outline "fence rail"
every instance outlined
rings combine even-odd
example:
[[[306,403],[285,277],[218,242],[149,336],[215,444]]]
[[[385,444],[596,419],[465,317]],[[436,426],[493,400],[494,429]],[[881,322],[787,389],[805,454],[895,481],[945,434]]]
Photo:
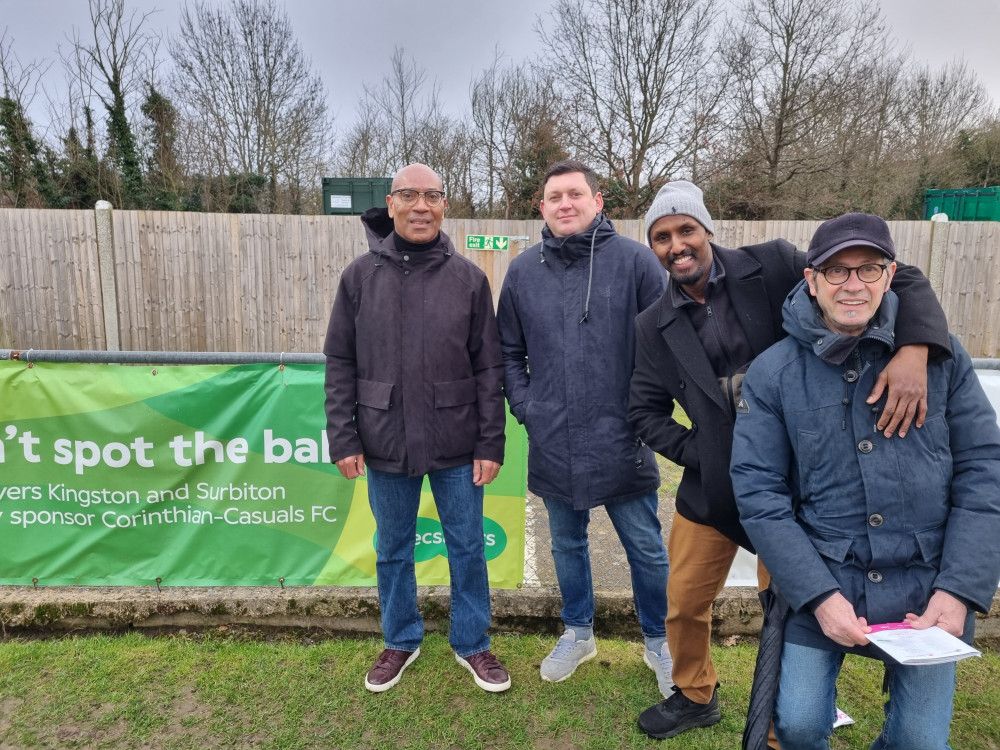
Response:
[[[13,348],[215,352],[320,351],[328,316],[343,267],[367,248],[358,217],[214,214],[144,211],[97,210],[0,209],[0,346]],[[1000,222],[890,222],[900,260],[920,267],[931,279],[953,330],[974,357],[1000,357]],[[447,219],[443,227],[460,251],[486,271],[496,296],[511,259],[541,237],[542,221]],[[804,249],[819,222],[754,222],[716,221],[716,241],[727,248],[783,237]],[[515,238],[504,250],[465,250],[468,235],[493,235]],[[644,242],[643,221],[615,222],[620,233]]]

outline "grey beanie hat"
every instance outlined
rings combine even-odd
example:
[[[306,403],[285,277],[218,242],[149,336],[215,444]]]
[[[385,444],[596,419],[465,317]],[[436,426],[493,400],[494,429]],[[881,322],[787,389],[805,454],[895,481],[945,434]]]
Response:
[[[714,234],[713,223],[708,211],[704,203],[702,190],[689,181],[681,180],[667,183],[661,187],[647,213],[645,219],[648,242],[649,232],[653,224],[665,215],[683,214],[692,217],[702,224],[707,231]]]

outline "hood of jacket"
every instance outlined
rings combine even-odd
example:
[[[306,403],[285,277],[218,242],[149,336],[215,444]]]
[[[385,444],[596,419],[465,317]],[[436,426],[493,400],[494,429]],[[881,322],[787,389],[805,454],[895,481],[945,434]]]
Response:
[[[836,333],[830,330],[823,320],[819,306],[809,291],[807,282],[804,278],[789,294],[784,303],[782,310],[784,330],[803,345],[810,348],[821,359],[831,364],[839,365],[844,363],[857,346],[859,337]],[[890,290],[885,293],[881,304],[860,338],[882,342],[891,351],[895,349],[894,332],[898,307],[898,297]]]
[[[400,268],[417,266],[427,268],[435,267],[452,255],[454,249],[449,237],[441,230],[436,242],[428,251],[413,254],[412,258],[408,256],[403,257],[400,251],[396,249],[396,235],[394,229],[394,222],[386,207],[377,207],[366,210],[360,217],[365,229],[370,253],[376,257],[375,266],[381,266],[388,261]],[[408,262],[408,266],[403,265]]]
[[[554,236],[547,224],[543,227],[542,234],[543,239],[539,246],[541,262],[546,262],[546,251],[559,262],[568,265],[585,257],[589,260],[588,278],[586,295],[580,323],[586,322],[589,318],[593,284],[593,258],[596,251],[611,242],[619,236],[610,220],[602,211],[596,216],[586,230],[575,234],[559,237]]]
[[[567,264],[584,257],[589,256],[592,251],[599,249],[612,239],[618,235],[612,223],[602,211],[594,219],[586,229],[575,234],[564,236],[554,236],[546,223],[542,230],[542,241],[539,250],[543,262],[555,258]]]

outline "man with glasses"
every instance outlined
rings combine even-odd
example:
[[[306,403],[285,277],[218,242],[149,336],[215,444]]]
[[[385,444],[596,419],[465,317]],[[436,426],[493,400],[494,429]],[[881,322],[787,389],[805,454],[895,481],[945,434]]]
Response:
[[[636,323],[636,364],[631,383],[628,419],[640,438],[655,451],[684,468],[668,542],[671,570],[668,585],[667,641],[673,658],[674,693],[639,716],[640,727],[654,738],[665,738],[719,722],[718,677],[710,654],[712,604],[724,586],[739,545],[754,550],[740,523],[729,474],[733,427],[743,375],[752,359],[784,336],[780,309],[787,293],[802,279],[807,257],[782,239],[732,250],[713,244],[713,223],[698,187],[684,180],[664,184],[647,213],[646,225],[650,247],[668,273],[668,287],[661,299],[638,316]],[[946,319],[928,282],[916,268],[901,266],[893,280],[904,313],[895,332],[898,351],[864,400],[874,410],[873,419],[886,434],[906,435],[915,416],[918,428],[924,422],[928,345],[934,358],[950,354]],[[767,571],[758,567],[758,584],[763,591],[768,585]],[[689,422],[674,416],[679,405]],[[880,400],[888,385],[888,398]]]
[[[330,458],[347,480],[367,475],[369,501],[376,523],[376,568],[385,648],[365,678],[365,688],[376,693],[391,689],[418,655],[424,629],[418,606],[414,560],[417,515],[423,478],[428,477],[445,537],[451,583],[450,642],[459,663],[470,671],[478,687],[494,693],[510,688],[510,676],[490,650],[491,609],[483,529],[484,486],[495,480],[503,460],[505,416],[502,387],[503,367],[490,286],[483,270],[457,253],[451,241],[440,229],[447,204],[441,178],[424,164],[411,164],[396,172],[386,208],[373,208],[362,215],[370,250],[344,269],[332,311],[324,351],[326,358],[326,408]]]
[[[896,270],[894,245],[887,224],[878,216],[850,214],[822,223],[810,243],[804,277],[783,305],[783,322],[789,336],[757,357],[745,376],[734,429],[732,479],[742,524],[792,611],[785,625],[773,725],[782,750],[828,749],[835,712],[836,681],[846,652],[885,660],[886,720],[872,748],[947,749],[956,671],[955,662],[918,666],[897,664],[869,644],[873,624],[905,622],[916,630],[936,626],[971,643],[977,611],[989,611],[1000,572],[1000,426],[963,347],[952,337],[953,358],[931,363],[928,372],[928,397],[923,427],[902,439],[885,436],[875,423],[881,399],[872,407],[865,398],[892,355],[904,313],[889,286]]]

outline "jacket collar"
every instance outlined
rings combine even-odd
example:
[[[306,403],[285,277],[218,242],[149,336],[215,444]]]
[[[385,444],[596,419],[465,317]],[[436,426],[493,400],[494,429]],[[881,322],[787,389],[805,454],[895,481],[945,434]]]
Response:
[[[602,211],[595,218],[585,230],[572,235],[557,237],[553,235],[547,224],[542,228],[542,241],[539,247],[539,251],[543,262],[548,258],[555,258],[567,265],[581,258],[590,256],[592,246],[594,251],[598,250],[609,240],[618,235],[612,223]]]
[[[858,346],[860,341],[869,340],[879,342],[891,351],[895,349],[894,332],[899,298],[890,290],[886,292],[881,304],[861,337],[836,333],[830,330],[823,321],[820,311],[808,289],[807,283],[804,278],[787,297],[782,309],[784,329],[804,346],[811,348],[815,355],[826,362],[837,365],[842,364]]]
[[[436,244],[427,251],[404,253],[396,249],[396,236],[392,219],[388,214],[388,207],[377,207],[368,210],[360,216],[365,227],[370,253],[375,256],[375,266],[382,266],[388,263],[400,269],[411,269],[415,268],[430,269],[442,264],[454,253],[454,247],[448,235],[441,231]]]
[[[714,262],[719,264],[723,272],[721,282],[725,292],[729,294],[732,306],[737,312],[755,357],[778,339],[780,332],[775,330],[767,289],[762,276],[763,266],[754,257],[741,250],[731,250],[711,243]],[[701,390],[728,415],[729,407],[700,340],[684,308],[674,308],[669,287],[668,292],[660,297],[657,327],[679,366],[688,376],[690,383]],[[675,282],[668,276],[668,286]]]

